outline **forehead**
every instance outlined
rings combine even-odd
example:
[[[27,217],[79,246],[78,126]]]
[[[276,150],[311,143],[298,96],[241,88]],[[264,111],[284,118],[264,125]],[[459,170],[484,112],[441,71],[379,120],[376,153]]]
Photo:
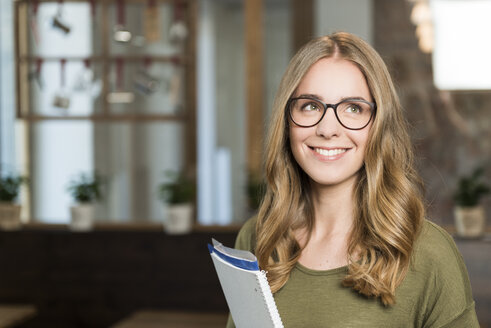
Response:
[[[309,94],[320,96],[324,101],[333,102],[345,97],[362,97],[367,100],[371,100],[370,92],[365,77],[357,65],[350,61],[338,58],[324,58],[319,60],[311,66],[297,88],[296,95]]]

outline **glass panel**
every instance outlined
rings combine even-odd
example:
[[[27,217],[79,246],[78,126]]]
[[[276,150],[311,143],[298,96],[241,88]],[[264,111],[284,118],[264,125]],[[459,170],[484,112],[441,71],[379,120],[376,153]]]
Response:
[[[106,188],[107,196],[98,209],[98,214],[105,219],[122,221],[141,220],[162,221],[164,216],[157,192],[158,185],[164,180],[164,172],[169,170],[176,171],[182,169],[184,149],[182,124],[171,122],[133,124],[125,123],[97,123],[95,127],[95,138],[97,142],[94,147],[95,167],[108,181]]]
[[[246,184],[246,125],[247,119],[245,111],[245,80],[244,15],[244,6],[242,1],[215,1],[214,6],[214,14],[216,37],[216,118],[216,146],[214,160],[215,166],[222,168],[216,170],[215,175],[215,223],[224,224],[243,221],[247,217],[245,192]],[[225,190],[230,190],[232,196],[222,194]],[[223,200],[229,200],[229,204]]]
[[[14,124],[15,122],[15,90],[13,82],[14,80],[14,63],[15,59],[13,55],[14,51],[13,36],[13,19],[10,13],[13,13],[13,3],[9,1],[0,1],[0,30],[2,34],[0,38],[0,173],[6,166],[15,166]]]
[[[103,185],[103,200],[96,205],[96,220],[131,221],[140,220],[163,221],[164,215],[163,207],[157,193],[158,185],[165,180],[164,172],[181,170],[183,166],[183,128],[181,123],[168,122],[158,123],[95,123],[83,121],[69,122],[65,121],[61,122],[44,121],[33,124],[33,150],[32,154],[33,170],[32,175],[33,217],[44,222],[61,223],[69,223],[69,207],[74,203],[67,190],[68,182],[80,174],[97,172],[106,181]]]
[[[80,172],[90,172],[94,169],[93,162],[93,128],[91,123],[86,121],[74,122],[45,121],[32,124],[32,180],[31,184],[33,207],[33,218],[44,222],[59,223],[68,222],[69,214],[69,206],[73,203],[66,189],[68,183],[72,177]]]

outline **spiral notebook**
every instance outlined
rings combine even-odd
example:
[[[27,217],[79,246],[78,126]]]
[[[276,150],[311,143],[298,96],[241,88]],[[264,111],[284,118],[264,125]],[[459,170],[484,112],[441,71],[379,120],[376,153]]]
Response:
[[[266,276],[266,272],[259,269],[256,257],[250,252],[226,247],[217,241],[213,239],[213,245],[208,244],[209,251],[219,278],[232,317],[236,327],[239,328],[262,327],[267,328],[282,328],[283,325],[280,317]]]

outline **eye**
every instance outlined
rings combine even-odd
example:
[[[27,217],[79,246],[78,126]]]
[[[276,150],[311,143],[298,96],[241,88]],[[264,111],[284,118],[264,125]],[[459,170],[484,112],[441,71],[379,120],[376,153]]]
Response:
[[[309,102],[302,105],[302,110],[305,111],[319,111],[321,110],[320,105],[315,102]]]
[[[346,104],[345,111],[345,112],[349,113],[358,114],[362,112],[362,106],[356,103],[348,103],[350,104]]]

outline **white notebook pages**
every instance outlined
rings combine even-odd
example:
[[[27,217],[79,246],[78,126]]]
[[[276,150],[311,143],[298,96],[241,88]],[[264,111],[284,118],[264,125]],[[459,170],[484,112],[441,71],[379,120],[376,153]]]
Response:
[[[213,245],[208,245],[209,251],[219,278],[230,312],[236,327],[241,328],[259,327],[262,328],[282,328],[283,325],[280,317],[269,285],[267,281],[266,272],[260,270],[258,266],[256,257],[252,253],[245,251],[232,249],[224,246],[220,243],[213,239]]]

